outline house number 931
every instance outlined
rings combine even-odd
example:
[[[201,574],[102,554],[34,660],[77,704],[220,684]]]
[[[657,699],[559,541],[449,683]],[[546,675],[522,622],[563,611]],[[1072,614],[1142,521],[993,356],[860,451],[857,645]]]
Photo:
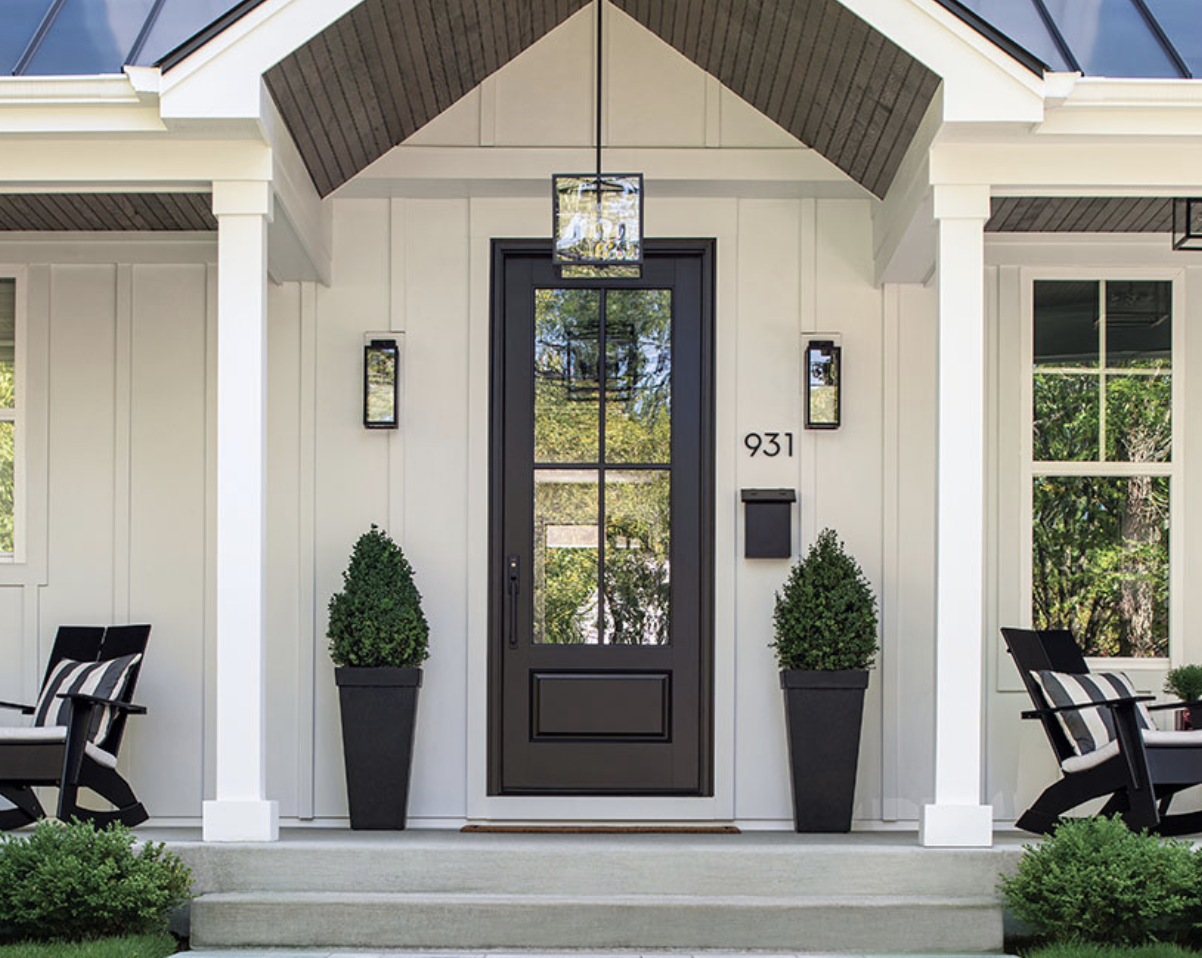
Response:
[[[744,439],[744,445],[749,451],[749,456],[754,457],[758,454],[771,458],[783,455],[790,458],[794,457],[794,437],[792,432],[752,432],[747,434]]]

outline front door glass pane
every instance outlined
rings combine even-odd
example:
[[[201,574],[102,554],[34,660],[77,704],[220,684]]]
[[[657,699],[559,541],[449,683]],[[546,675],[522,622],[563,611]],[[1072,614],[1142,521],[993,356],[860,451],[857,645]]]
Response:
[[[605,394],[606,462],[621,464],[669,463],[671,456],[671,329],[672,307],[670,290],[613,289],[606,293],[606,389]]]
[[[539,469],[535,471],[534,550],[534,642],[541,644],[581,645],[598,643],[599,495],[598,472],[589,470]]]
[[[667,470],[638,470],[622,471],[610,469],[605,474],[605,542],[603,587],[604,619],[604,642],[612,644],[639,645],[667,645],[669,641],[671,473]]]
[[[600,325],[601,291],[587,289],[537,289],[535,293],[534,367],[535,371],[535,461],[541,463],[576,463],[595,462],[599,459],[601,354]]]

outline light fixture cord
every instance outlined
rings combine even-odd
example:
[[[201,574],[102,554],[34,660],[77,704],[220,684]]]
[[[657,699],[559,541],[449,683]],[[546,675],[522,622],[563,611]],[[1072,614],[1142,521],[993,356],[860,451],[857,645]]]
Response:
[[[597,21],[596,28],[597,32],[596,45],[597,60],[596,67],[596,135],[595,144],[596,154],[597,202],[600,206],[602,164],[601,160],[602,122],[602,84],[603,80],[602,63],[602,17],[604,0],[596,0],[597,6]]]

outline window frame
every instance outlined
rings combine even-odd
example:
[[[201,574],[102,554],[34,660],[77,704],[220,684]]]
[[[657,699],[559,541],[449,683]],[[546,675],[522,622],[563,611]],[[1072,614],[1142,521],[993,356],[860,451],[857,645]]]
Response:
[[[28,327],[29,276],[27,266],[0,263],[0,279],[15,281],[14,362],[14,387],[15,405],[12,409],[0,408],[0,421],[12,421],[14,425],[14,440],[13,445],[14,467],[13,525],[14,537],[12,552],[0,552],[0,566],[24,564],[27,560],[27,459],[26,446],[28,398]]]
[[[1080,476],[1121,477],[1143,475],[1167,477],[1169,487],[1169,583],[1167,656],[1143,657],[1089,657],[1091,668],[1126,669],[1164,669],[1184,662],[1180,640],[1183,610],[1185,526],[1183,497],[1184,481],[1184,333],[1186,314],[1184,270],[1160,268],[1041,267],[1022,270],[1020,350],[1020,486],[1019,491],[1020,517],[1019,582],[1025,626],[1033,627],[1033,486],[1035,478],[1046,476]],[[1034,458],[1034,290],[1037,282],[1045,280],[1074,280],[1095,282],[1144,280],[1171,282],[1172,344],[1171,385],[1172,455],[1169,462],[1145,463],[1121,461],[1069,461],[1052,464]],[[1099,374],[1106,376],[1105,368],[1099,367]]]

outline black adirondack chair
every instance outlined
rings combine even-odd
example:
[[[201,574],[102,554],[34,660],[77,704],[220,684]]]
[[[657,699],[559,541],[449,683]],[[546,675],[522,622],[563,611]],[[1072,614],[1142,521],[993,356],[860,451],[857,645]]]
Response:
[[[131,703],[151,627],[145,624],[102,627],[65,626],[58,629],[38,703],[33,706],[0,702],[0,706],[34,716],[34,725],[15,728],[0,728],[0,794],[16,807],[0,811],[0,829],[11,830],[33,822],[46,814],[33,790],[34,786],[59,786],[58,819],[90,819],[100,826],[116,821],[132,827],[148,819],[148,814],[116,767],[116,760],[128,715],[146,713],[144,708]],[[110,810],[96,810],[79,805],[79,791],[85,787],[115,807]]]
[[[1119,813],[1131,828],[1145,828],[1163,835],[1183,835],[1202,831],[1202,812],[1170,814],[1169,806],[1176,793],[1202,782],[1202,732],[1161,731],[1143,728],[1138,705],[1154,697],[1129,694],[1108,695],[1103,699],[1077,704],[1053,705],[1040,678],[1040,671],[1101,678],[1101,673],[1092,673],[1070,631],[1064,630],[1001,629],[1035,709],[1021,713],[1024,719],[1040,719],[1063,773],[1015,823],[1022,829],[1047,834],[1065,813],[1090,800],[1108,797],[1101,814]],[[1070,737],[1060,719],[1061,714],[1083,713],[1086,708],[1108,713],[1107,728],[1113,730],[1112,740],[1086,753]],[[1148,707],[1147,711],[1183,707],[1181,702]]]

